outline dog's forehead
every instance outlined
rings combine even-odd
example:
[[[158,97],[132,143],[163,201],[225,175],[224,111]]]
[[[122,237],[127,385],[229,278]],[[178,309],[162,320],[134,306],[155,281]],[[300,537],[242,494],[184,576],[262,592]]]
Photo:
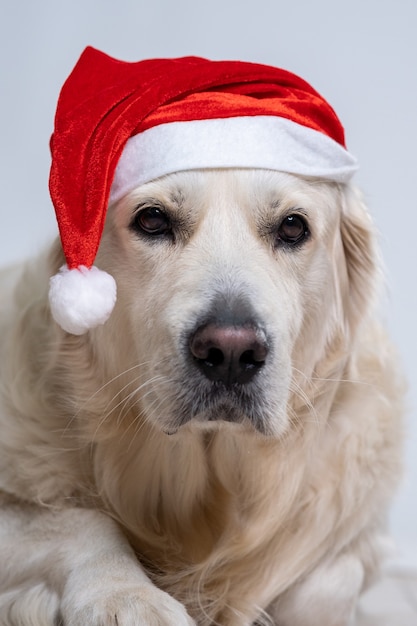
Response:
[[[235,207],[254,216],[265,211],[274,213],[298,207],[304,207],[313,211],[319,209],[325,214],[327,208],[334,206],[338,187],[332,183],[308,180],[301,177],[274,171],[258,169],[225,169],[217,170],[185,171],[172,174],[142,186],[137,191],[138,197],[154,197],[178,211],[201,213],[214,207]]]

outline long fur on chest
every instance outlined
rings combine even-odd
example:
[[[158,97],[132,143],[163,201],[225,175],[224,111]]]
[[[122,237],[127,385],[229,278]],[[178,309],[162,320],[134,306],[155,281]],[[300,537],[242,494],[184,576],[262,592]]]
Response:
[[[254,606],[265,606],[318,563],[342,550],[380,520],[373,518],[392,489],[393,476],[399,473],[389,447],[391,422],[389,410],[383,407],[383,393],[379,388],[381,405],[364,434],[361,428],[361,411],[366,410],[366,396],[359,387],[353,394],[351,381],[335,385],[331,407],[317,398],[316,414],[277,443],[227,425],[205,434],[191,426],[178,435],[160,439],[143,424],[140,438],[133,442],[129,434],[102,441],[95,451],[95,478],[98,490],[106,507],[124,527],[140,558],[159,585],[184,602],[192,613],[200,616],[202,608],[208,622],[233,623],[233,607],[238,606],[241,613],[236,618],[236,624],[242,623],[243,615],[250,616]],[[367,557],[371,572],[373,555]]]

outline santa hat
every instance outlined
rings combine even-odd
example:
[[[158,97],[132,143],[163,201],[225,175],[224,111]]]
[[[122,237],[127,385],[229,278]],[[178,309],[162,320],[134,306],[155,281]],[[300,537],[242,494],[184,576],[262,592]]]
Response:
[[[66,264],[51,280],[49,297],[52,313],[58,324],[69,333],[80,334],[106,321],[116,301],[116,284],[111,275],[93,266],[101,239],[107,208],[139,185],[173,172],[203,168],[264,168],[344,183],[348,181],[356,169],[356,161],[345,147],[343,127],[329,104],[304,80],[282,69],[239,61],[212,61],[200,58],[156,59],[130,63],[114,59],[95,49],[87,47],[63,87],[59,98],[51,143],[52,161],[50,180],[50,190],[57,217]]]

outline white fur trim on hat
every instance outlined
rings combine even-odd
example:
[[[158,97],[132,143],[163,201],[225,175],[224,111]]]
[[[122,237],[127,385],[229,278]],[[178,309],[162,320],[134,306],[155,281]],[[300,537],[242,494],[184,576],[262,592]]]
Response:
[[[357,170],[357,161],[342,145],[323,133],[282,117],[268,116],[250,116],[165,123],[151,128],[131,137],[127,142],[117,166],[110,194],[110,203],[115,202],[138,186],[166,174],[192,169],[240,167],[269,169],[307,176],[316,177],[338,182],[347,182]]]
[[[106,322],[114,307],[116,299],[116,283],[112,276],[94,266],[90,268],[83,266],[70,270],[67,266],[63,266],[58,273],[50,279],[49,301],[52,314],[56,322],[66,331],[71,334],[80,335],[97,326]]]

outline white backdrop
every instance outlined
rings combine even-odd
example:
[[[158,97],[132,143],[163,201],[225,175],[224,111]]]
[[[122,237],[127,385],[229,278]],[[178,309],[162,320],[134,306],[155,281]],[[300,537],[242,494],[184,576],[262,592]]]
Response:
[[[408,433],[406,454],[407,475],[392,512],[392,529],[405,559],[417,563],[417,423],[416,415],[417,395],[416,323],[417,317],[417,197],[414,185],[417,174],[417,34],[417,0],[352,0],[345,2],[330,0],[209,0],[152,0],[146,3],[141,0],[3,0],[0,19],[0,163],[1,189],[0,212],[0,263],[4,264],[34,253],[57,232],[47,187],[49,164],[48,142],[59,89],[84,47],[90,44],[124,60],[171,56],[197,55],[217,59],[239,59],[281,66],[304,77],[331,102],[344,123],[349,150],[358,157],[361,168],[356,180],[362,187],[379,230],[386,266],[388,287],[384,313],[402,356],[410,385]]]

